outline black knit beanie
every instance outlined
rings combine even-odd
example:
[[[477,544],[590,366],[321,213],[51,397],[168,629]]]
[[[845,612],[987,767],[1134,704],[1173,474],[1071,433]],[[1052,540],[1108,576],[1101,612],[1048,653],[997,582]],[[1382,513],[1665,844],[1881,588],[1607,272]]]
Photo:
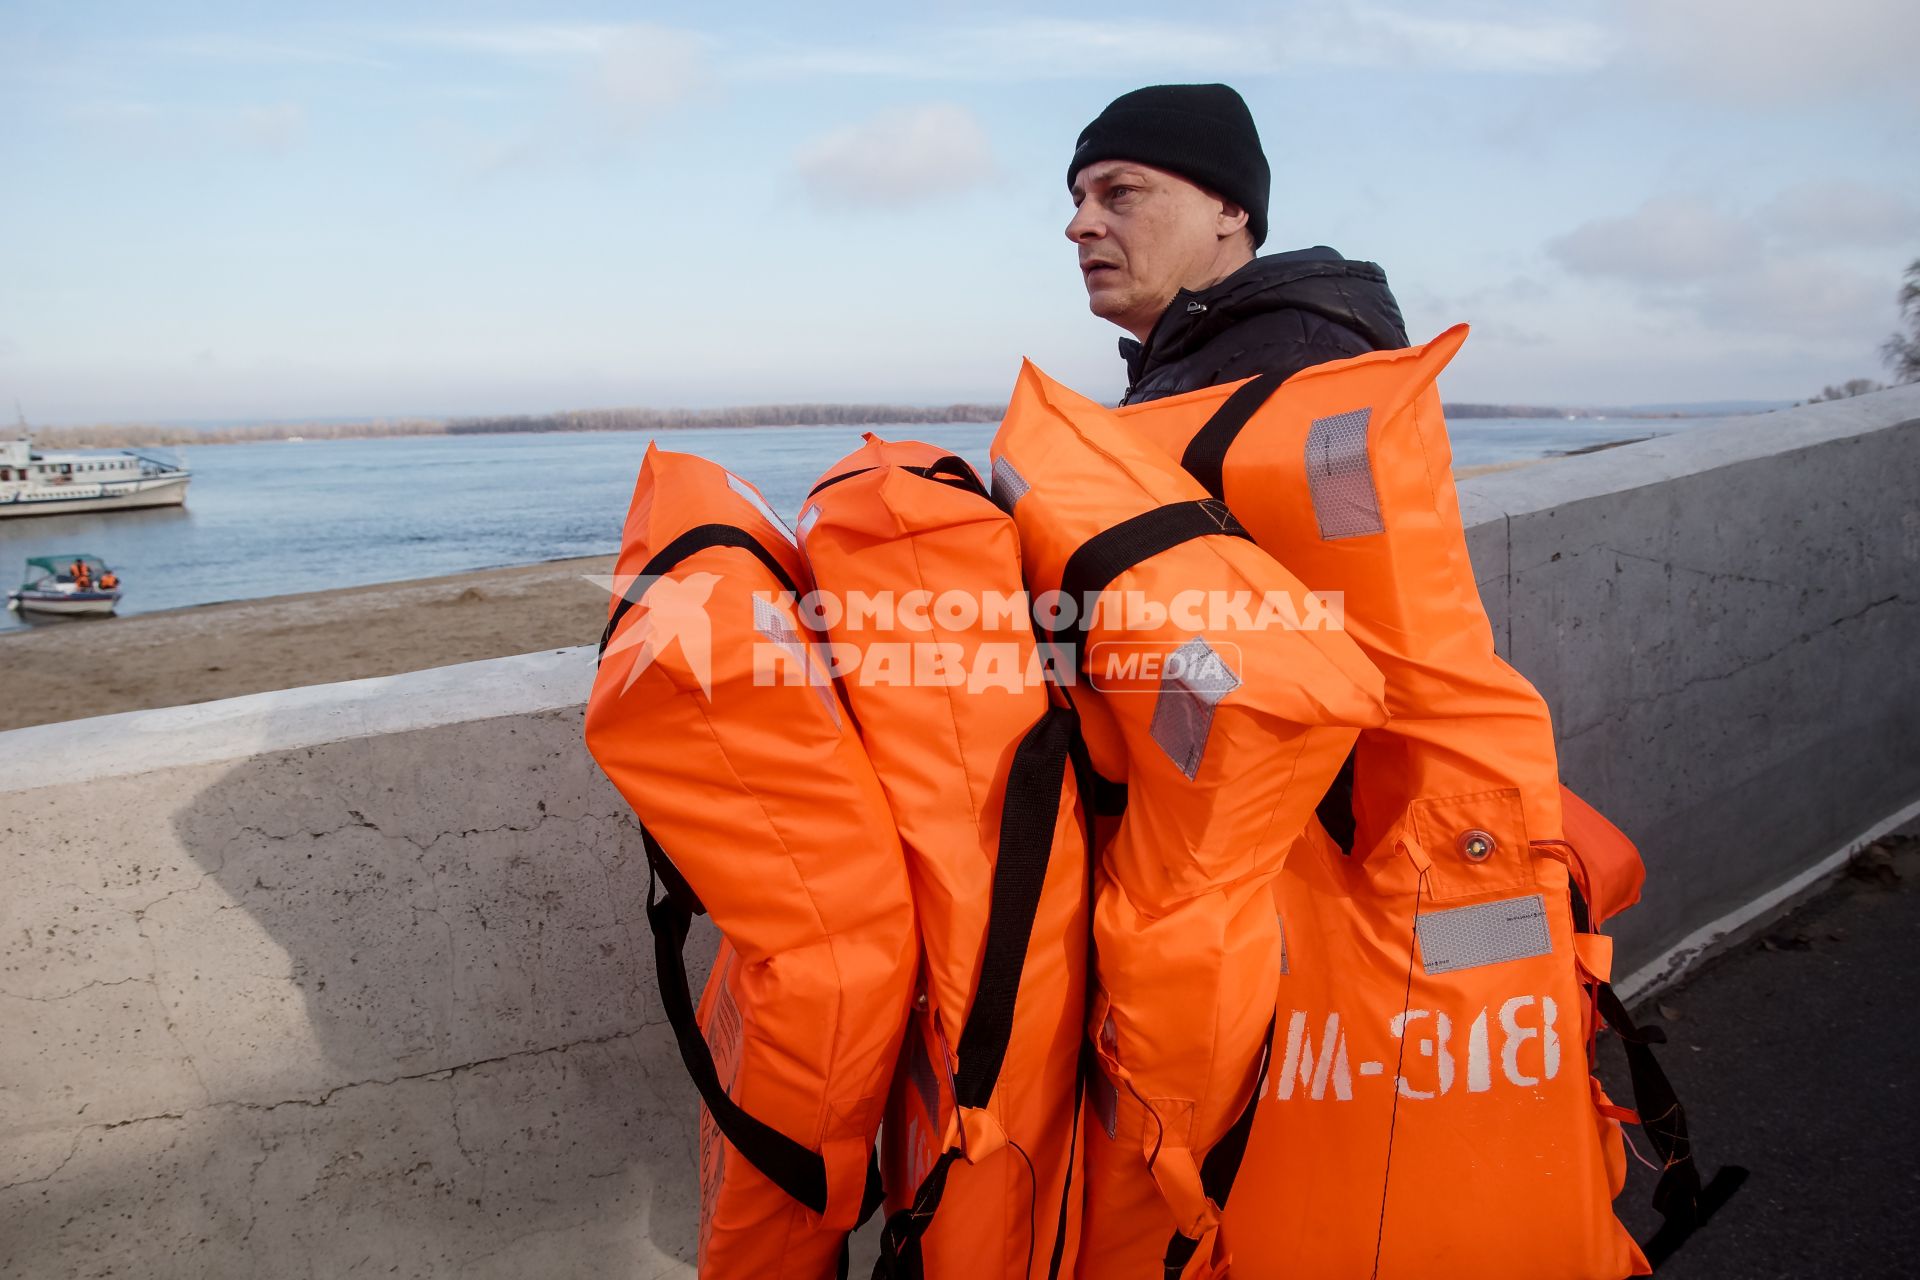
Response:
[[[1250,111],[1236,90],[1223,84],[1149,86],[1120,96],[1080,133],[1067,174],[1068,185],[1088,164],[1107,159],[1132,160],[1173,172],[1228,199],[1247,211],[1253,243],[1257,248],[1266,240],[1271,176]]]

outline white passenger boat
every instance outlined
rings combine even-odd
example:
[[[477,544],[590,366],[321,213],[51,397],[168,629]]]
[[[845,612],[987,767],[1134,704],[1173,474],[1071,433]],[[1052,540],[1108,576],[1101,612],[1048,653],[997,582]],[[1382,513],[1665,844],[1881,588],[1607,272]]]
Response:
[[[121,596],[118,577],[98,556],[76,554],[68,556],[38,557],[28,559],[26,579],[20,587],[8,594],[7,608],[26,613],[77,615],[113,613]]]
[[[183,504],[191,473],[177,462],[132,450],[45,452],[33,449],[28,439],[0,441],[0,518],[119,510]]]

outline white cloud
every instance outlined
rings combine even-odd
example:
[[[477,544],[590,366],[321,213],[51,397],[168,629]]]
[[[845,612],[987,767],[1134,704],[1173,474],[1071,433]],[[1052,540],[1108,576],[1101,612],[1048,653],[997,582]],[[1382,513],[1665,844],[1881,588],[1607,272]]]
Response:
[[[1884,329],[1884,318],[1891,315],[1892,284],[1868,277],[1859,271],[1813,257],[1783,256],[1758,261],[1750,269],[1711,282],[1685,302],[1707,323],[1722,331],[1781,335],[1814,339],[1872,335]],[[1870,359],[1870,347],[1862,346],[1862,361]]]
[[[236,33],[205,33],[166,40],[159,47],[163,52],[179,56],[244,65],[266,66],[290,64],[354,66],[373,69],[391,69],[390,64],[326,41],[274,39]]]
[[[1911,0],[1825,0],[1815,5],[1802,0],[1627,0],[1620,8],[1622,45],[1619,65],[1628,70],[1654,69],[1675,85],[1712,96],[1767,104],[1829,99],[1831,95],[1888,97],[1920,102],[1920,76],[1914,75],[1913,54],[1920,45],[1920,7]]]
[[[649,124],[664,109],[691,96],[708,82],[704,43],[698,36],[677,30],[647,25],[633,25],[609,32],[596,53],[586,81],[594,98],[619,126],[630,128]]]
[[[1680,195],[1650,198],[1639,210],[1624,216],[1595,219],[1547,243],[1548,254],[1576,274],[1613,277],[1656,284],[1697,281],[1742,269],[1758,257],[1762,239],[1749,223],[1702,199]]]
[[[1759,212],[1763,222],[1780,236],[1818,246],[1841,245],[1876,247],[1920,243],[1920,207],[1893,191],[1861,182],[1838,179],[1829,181],[1800,183],[1781,192]]]
[[[1604,29],[1592,22],[1556,17],[1541,18],[1524,9],[1507,18],[1435,16],[1427,11],[1361,4],[1327,4],[1290,16],[1275,45],[1289,61],[1373,67],[1423,67],[1449,70],[1540,73],[1592,70],[1604,64],[1612,52],[1612,40]]]
[[[1117,74],[1121,72],[1209,68],[1215,75],[1271,69],[1273,56],[1240,34],[1187,22],[1026,18],[1004,24],[959,30],[934,45],[945,53],[958,53],[957,65],[972,65],[1025,76],[1050,77]]]
[[[162,106],[141,102],[107,100],[78,102],[66,109],[66,116],[112,145],[147,150],[155,148],[192,152],[210,145],[273,153],[291,152],[305,140],[308,118],[305,108],[297,103],[254,103],[233,108]]]
[[[1659,195],[1628,215],[1594,219],[1547,243],[1546,253],[1572,274],[1620,281],[1640,308],[1656,313],[1689,315],[1706,327],[1724,333],[1858,342],[1864,351],[1891,313],[1892,285],[1830,251],[1849,243],[1848,234],[1820,220],[1830,201],[1798,186],[1782,193],[1757,216],[1740,215],[1700,197]],[[1770,234],[1786,228],[1791,235]],[[1829,194],[1844,198],[1844,189]]]
[[[932,104],[887,113],[809,141],[796,152],[794,167],[811,195],[822,204],[836,206],[903,207],[951,195],[955,190],[980,185],[993,177],[994,164],[987,136],[973,115],[957,105]]]
[[[846,75],[952,81],[1016,79],[1224,77],[1278,73],[1292,67],[1421,68],[1549,74],[1598,68],[1610,57],[1610,40],[1604,28],[1579,20],[1537,17],[1525,9],[1506,19],[1434,17],[1417,9],[1325,1],[1291,8],[1283,23],[1229,25],[1153,19],[1034,17],[921,30],[907,44],[834,47],[786,46],[733,58],[731,71],[744,77]]]
[[[306,110],[298,104],[281,103],[245,106],[235,116],[233,125],[236,136],[244,145],[272,152],[283,152],[293,149],[304,139],[307,123]]]
[[[592,55],[600,52],[619,28],[604,24],[550,23],[546,24],[498,24],[481,26],[414,28],[390,33],[385,37],[395,42],[515,57],[568,57]]]
[[[452,118],[428,122],[423,134],[468,177],[484,178],[554,160],[591,154],[610,137],[641,135],[668,111],[706,89],[714,81],[707,57],[712,41],[696,32],[644,23],[627,24],[521,24],[404,30],[379,37],[390,41],[477,54],[524,65],[541,86],[529,96],[535,107],[510,129],[476,130]]]
[[[731,73],[746,79],[850,76],[948,82],[1080,78],[1128,74],[1169,77],[1197,74],[1210,76],[1268,72],[1279,67],[1272,53],[1257,39],[1168,21],[1119,19],[1096,21],[1043,18],[1024,18],[989,24],[952,25],[917,30],[903,43],[817,46],[791,43],[739,54],[728,61]]]
[[[67,110],[69,117],[84,125],[117,128],[138,128],[156,121],[161,115],[160,109],[152,103],[118,100],[94,100],[73,104]]]

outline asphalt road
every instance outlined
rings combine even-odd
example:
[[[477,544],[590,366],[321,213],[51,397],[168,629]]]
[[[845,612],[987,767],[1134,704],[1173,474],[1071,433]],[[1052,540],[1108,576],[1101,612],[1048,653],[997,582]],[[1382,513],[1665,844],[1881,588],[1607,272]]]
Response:
[[[1658,1272],[1662,1280],[1737,1280],[1920,1277],[1920,910],[1920,841],[1909,837],[1868,851],[1838,884],[1755,941],[1709,964],[1683,984],[1635,1010],[1641,1021],[1663,1026],[1670,1038],[1660,1056],[1687,1110],[1697,1155],[1705,1172],[1731,1162],[1751,1170],[1746,1186]],[[1659,1222],[1648,1205],[1653,1174],[1636,1164],[1618,1206],[1621,1215],[1643,1240]],[[1603,1050],[1602,1072],[1610,1092],[1624,1104],[1631,1096],[1617,1042]]]

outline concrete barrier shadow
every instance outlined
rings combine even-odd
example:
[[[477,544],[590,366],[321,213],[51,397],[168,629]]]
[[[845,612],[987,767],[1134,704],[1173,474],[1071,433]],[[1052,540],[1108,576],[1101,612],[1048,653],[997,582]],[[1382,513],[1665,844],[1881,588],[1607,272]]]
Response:
[[[695,1098],[660,1010],[644,913],[647,876],[636,824],[582,748],[578,705],[297,745],[313,712],[293,692],[268,696],[244,730],[260,748],[240,758],[95,779],[86,788],[96,811],[167,816],[166,823],[98,823],[56,841],[19,829],[34,864],[28,930],[78,920],[65,955],[44,954],[45,982],[0,982],[44,1055],[0,1051],[0,1066],[32,1067],[0,1093],[0,1127],[13,1154],[0,1165],[0,1274],[556,1276],[691,1276],[696,1217]],[[711,935],[691,947],[703,963]]]

